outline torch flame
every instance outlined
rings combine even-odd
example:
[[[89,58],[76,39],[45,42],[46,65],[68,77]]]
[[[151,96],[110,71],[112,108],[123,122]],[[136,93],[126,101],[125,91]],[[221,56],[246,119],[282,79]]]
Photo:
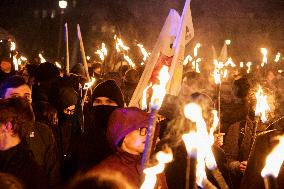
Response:
[[[252,62],[247,62],[246,66],[248,67],[247,72],[248,73],[250,73]]]
[[[56,67],[59,67],[57,68],[62,69],[62,67],[60,63],[56,61],[55,63]]]
[[[162,173],[164,170],[166,162],[167,163],[171,162],[173,159],[173,155],[171,150],[168,150],[168,152],[165,152],[161,151],[156,154],[156,159],[158,160],[158,164],[152,167],[147,168],[143,171],[145,174],[145,179],[140,189],[150,189],[154,188],[157,180],[157,176],[155,175]]]
[[[202,73],[200,71],[200,67],[199,69],[200,65],[199,67],[201,60],[201,58],[198,58],[196,61],[195,71],[198,73]]]
[[[93,86],[96,80],[94,77],[92,77],[90,82],[85,83],[83,89],[86,90]]]
[[[240,62],[240,67],[243,68],[244,66],[244,62]]]
[[[184,66],[188,64],[189,62],[193,60],[193,58],[189,55],[187,55],[183,62],[183,64]]]
[[[143,55],[143,61],[147,61],[146,60],[149,56],[149,54],[146,50],[142,44],[137,44],[137,45],[140,49],[140,50]]]
[[[11,43],[10,50],[13,51],[16,49],[16,43],[12,41]]]
[[[213,75],[214,73],[214,78],[215,84],[221,84],[221,75],[219,70],[215,69]]]
[[[261,116],[261,120],[264,124],[267,121],[266,114],[267,111],[270,112],[270,108],[267,102],[267,97],[264,93],[260,85],[259,88],[255,95],[257,100],[256,108],[255,112],[255,116]]]
[[[229,40],[225,40],[226,45],[230,45],[231,44],[231,40],[227,39]]]
[[[275,62],[279,62],[281,55],[279,51],[276,55],[274,62],[275,60]]]
[[[198,54],[198,50],[201,46],[200,42],[199,44],[198,42],[194,48],[194,57],[197,57]]]
[[[208,168],[208,169],[212,170],[217,167],[217,166],[211,147],[213,143],[211,141],[208,133],[206,128],[206,124],[205,121],[202,116],[202,110],[200,106],[194,103],[188,103],[184,108],[184,113],[185,117],[196,123],[197,127],[197,133],[193,134],[195,133],[190,132],[187,134],[183,135],[184,142],[185,144],[189,154],[191,153],[192,149],[197,148],[197,162],[196,181],[198,185],[199,186],[203,187],[203,182],[206,177],[205,168],[205,164]],[[192,144],[189,144],[189,139]],[[213,141],[214,143],[214,139],[213,137]]]
[[[167,83],[170,78],[169,72],[169,68],[167,66],[163,66],[160,71],[159,74],[158,78],[160,82],[160,83],[158,86],[157,84],[153,85],[152,90],[153,88],[153,93],[151,99],[151,108],[155,109],[159,109],[161,107],[164,97],[166,94],[166,87]]]
[[[267,61],[267,56],[268,50],[265,48],[261,48],[261,52],[263,55],[263,59],[261,65],[262,68],[266,63],[267,65],[268,59]]]
[[[124,58],[133,69],[135,66],[134,62],[133,62],[129,56],[125,55],[124,54]]]
[[[262,177],[265,177],[270,175],[276,178],[277,178],[282,164],[284,160],[283,152],[284,150],[284,137],[283,134],[280,138],[279,136],[279,144],[277,144],[270,154],[267,156],[266,161],[265,167],[263,168],[261,173]]]
[[[15,67],[15,70],[18,71],[19,70],[19,66],[18,61],[16,57],[17,56],[13,56],[13,63]]]
[[[115,35],[114,38],[116,41],[116,48],[117,52],[121,52],[123,50],[128,51],[130,48],[128,46],[124,45],[123,41]]]
[[[142,102],[142,110],[147,110],[147,106],[148,108],[147,103],[147,92],[150,87],[152,87],[152,83],[151,83],[144,89],[143,93]]]
[[[100,58],[103,62],[105,60],[105,56],[107,56],[107,49],[104,42],[103,44],[102,42],[102,48],[97,50],[95,53],[99,55]]]
[[[41,53],[39,53],[40,63],[45,63],[46,61],[46,60]]]

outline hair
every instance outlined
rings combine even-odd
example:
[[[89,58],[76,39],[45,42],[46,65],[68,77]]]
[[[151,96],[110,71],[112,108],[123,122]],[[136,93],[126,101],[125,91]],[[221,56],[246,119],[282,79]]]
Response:
[[[39,122],[43,123],[49,126],[55,125],[54,120],[55,116],[57,115],[57,111],[56,110],[50,103],[43,101],[38,101],[32,104],[32,105],[35,117],[35,120]]]
[[[88,174],[79,175],[71,182],[67,188],[68,189],[133,189],[134,187],[129,184],[126,179],[121,173],[111,170],[98,170],[98,171],[87,173]]]
[[[0,99],[0,113],[1,111],[0,118],[0,123],[5,124],[9,122],[11,122],[14,136],[15,135],[17,135],[22,139],[28,136],[30,129],[33,125],[35,120],[32,108],[30,103],[26,100],[22,98],[11,98],[7,99]]]
[[[20,182],[17,178],[9,174],[5,173],[0,173],[0,183],[1,189],[24,189],[23,185]]]
[[[3,81],[0,86],[0,98],[4,98],[8,88],[17,88],[23,85],[28,85],[25,81],[25,79],[21,76],[16,75],[9,77],[4,80]]]

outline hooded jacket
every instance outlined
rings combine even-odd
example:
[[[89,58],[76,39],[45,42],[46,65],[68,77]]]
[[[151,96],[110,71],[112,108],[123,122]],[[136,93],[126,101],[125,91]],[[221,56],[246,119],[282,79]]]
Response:
[[[133,131],[143,127],[147,127],[148,125],[149,114],[137,108],[121,108],[114,111],[111,115],[108,123],[107,136],[108,141],[115,153],[107,158],[98,165],[93,170],[107,169],[120,172],[124,176],[125,176],[129,183],[133,185],[138,188],[140,187],[144,179],[143,178],[144,174],[141,165],[141,155],[134,155],[126,152],[122,150],[119,146],[124,137]],[[160,174],[157,181],[156,188],[166,189],[168,188],[164,174]]]

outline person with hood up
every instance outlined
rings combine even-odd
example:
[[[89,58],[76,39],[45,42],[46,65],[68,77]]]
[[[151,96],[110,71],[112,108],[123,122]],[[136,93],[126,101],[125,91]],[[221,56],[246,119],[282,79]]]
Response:
[[[116,152],[108,157],[97,166],[96,166],[89,172],[103,170],[117,171],[127,178],[128,182],[137,188],[139,188],[142,184],[144,175],[141,164],[142,154],[145,148],[146,137],[147,131],[148,126],[149,114],[135,107],[128,108],[120,108],[114,111],[111,115],[109,119],[107,131],[107,139],[111,148]],[[157,179],[156,188],[164,189],[168,188],[164,174],[159,174]]]
[[[110,115],[115,109],[119,108],[124,107],[124,99],[122,93],[120,89],[114,80],[108,80],[97,85],[93,92],[91,101],[88,108],[88,112],[84,113],[85,117],[85,131],[71,146],[70,152],[67,158],[65,169],[65,179],[67,179],[74,175],[76,172],[81,171],[85,172],[102,161],[104,159],[114,152],[112,150],[109,146],[106,139],[106,135],[107,123]]]

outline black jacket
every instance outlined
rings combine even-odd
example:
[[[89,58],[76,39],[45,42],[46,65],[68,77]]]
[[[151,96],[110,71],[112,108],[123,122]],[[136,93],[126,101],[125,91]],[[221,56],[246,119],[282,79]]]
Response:
[[[60,183],[60,172],[59,161],[58,152],[54,137],[50,128],[44,124],[37,122],[36,122],[35,126],[31,132],[30,135],[27,139],[28,144],[34,156],[35,160],[38,164],[39,166],[43,167],[43,170],[47,178],[49,188],[53,188]]]
[[[4,151],[0,151],[0,172],[8,173],[18,178],[27,189],[43,189],[47,188],[47,184],[45,175],[39,166],[34,159],[32,154],[28,147],[28,145],[24,142],[22,142],[16,146]]]

